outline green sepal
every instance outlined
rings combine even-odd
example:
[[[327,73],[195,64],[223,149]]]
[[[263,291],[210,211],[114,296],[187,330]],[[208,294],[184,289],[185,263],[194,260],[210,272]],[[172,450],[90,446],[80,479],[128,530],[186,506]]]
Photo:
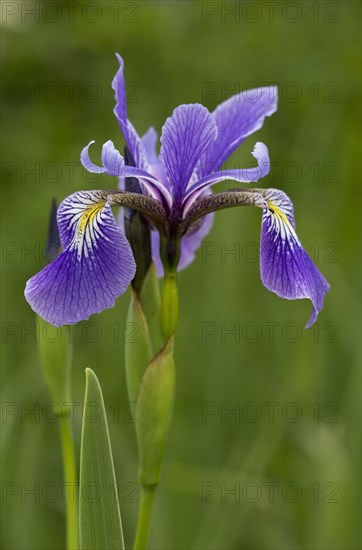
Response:
[[[149,328],[150,335],[154,352],[156,353],[160,350],[164,343],[161,332],[161,300],[159,284],[155,265],[152,262],[144,280],[140,293],[140,300]]]
[[[173,407],[175,386],[175,369],[173,357],[173,339],[170,339],[146,369],[140,387],[138,402],[139,421],[137,431],[138,444],[140,459],[140,480],[143,487],[151,487],[157,485],[160,480],[161,463]]]
[[[39,316],[36,316],[37,340],[39,344],[40,359],[44,374],[57,410],[60,408],[67,414],[67,409],[65,405],[70,399],[70,375],[72,356],[72,345],[70,345],[70,334],[67,326],[55,328]]]
[[[145,370],[153,357],[153,349],[148,325],[140,300],[136,292],[132,287],[131,292],[131,298],[127,318],[127,325],[136,327],[135,337],[125,341],[125,361],[126,375],[128,394],[130,402],[137,402],[140,384]]]
[[[79,515],[80,537],[80,550],[124,550],[124,543],[116,480],[105,408],[101,387],[95,373],[87,367],[86,372],[86,387],[83,417],[80,468],[80,499]]]

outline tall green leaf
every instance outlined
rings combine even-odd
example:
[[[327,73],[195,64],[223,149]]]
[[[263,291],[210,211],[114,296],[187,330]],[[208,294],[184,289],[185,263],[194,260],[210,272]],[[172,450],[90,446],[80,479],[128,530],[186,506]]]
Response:
[[[98,379],[91,369],[86,369],[86,388],[83,417],[80,470],[80,493],[79,497],[80,503],[80,550],[119,550],[124,549],[124,544],[116,481],[107,421],[102,392]]]

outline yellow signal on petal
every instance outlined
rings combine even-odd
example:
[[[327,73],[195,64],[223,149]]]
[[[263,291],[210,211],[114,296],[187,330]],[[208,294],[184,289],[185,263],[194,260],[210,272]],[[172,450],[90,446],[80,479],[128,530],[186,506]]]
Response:
[[[292,227],[290,222],[287,217],[281,209],[274,205],[276,204],[269,202],[267,202],[267,208],[274,214],[288,224],[288,226]]]
[[[80,217],[74,238],[74,243],[78,250],[78,257],[82,257],[82,255],[88,256],[89,253],[96,244],[96,240],[95,231],[100,231],[99,225],[97,222],[97,216],[103,209],[106,203],[105,201],[96,203],[85,211]]]
[[[283,210],[277,206],[272,202],[267,202],[266,204],[268,209],[272,216],[272,223],[271,230],[275,232],[275,239],[281,238],[283,243],[287,238],[290,246],[294,246],[293,242],[295,243],[299,243],[299,240],[297,236],[294,228],[292,224],[287,217]]]
[[[92,223],[92,222],[98,211],[104,207],[105,206],[105,202],[100,202],[102,203],[97,203],[93,206],[85,211],[82,215],[80,219],[78,229],[77,227],[78,233],[81,236],[84,232],[88,223]]]

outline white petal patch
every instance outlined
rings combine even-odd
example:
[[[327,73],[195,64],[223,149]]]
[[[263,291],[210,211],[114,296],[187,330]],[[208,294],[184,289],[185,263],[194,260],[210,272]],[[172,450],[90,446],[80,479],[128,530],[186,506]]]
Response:
[[[260,190],[264,199],[267,203],[267,206],[276,211],[276,214],[284,215],[284,217],[295,230],[294,211],[293,204],[289,197],[282,191],[277,189],[269,188],[271,189]]]
[[[107,198],[105,192],[96,191],[76,192],[63,201],[58,210],[58,221],[63,249],[68,246],[70,250],[77,249],[77,257],[80,261],[83,256],[88,257],[94,255],[94,250],[98,245],[99,239],[109,240],[109,238],[104,230],[105,225],[110,219],[111,214],[104,209],[107,203]]]
[[[270,218],[268,225],[269,227],[268,232],[274,233],[274,242],[281,238],[282,241],[288,240],[290,246],[293,248],[295,242],[299,243],[299,240],[292,224],[284,212],[280,208],[276,207],[273,203],[267,202],[265,209],[265,215],[266,219]]]

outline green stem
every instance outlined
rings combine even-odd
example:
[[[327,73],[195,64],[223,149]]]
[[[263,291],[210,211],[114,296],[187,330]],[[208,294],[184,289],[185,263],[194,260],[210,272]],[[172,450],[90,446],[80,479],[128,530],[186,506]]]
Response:
[[[139,512],[136,535],[133,550],[145,550],[147,546],[148,537],[150,524],[152,509],[154,500],[155,486],[150,487],[142,487],[141,491],[141,495]]]
[[[55,341],[46,338],[48,325],[45,320],[38,316],[37,321],[39,348],[42,367],[54,403],[63,408],[60,420],[60,436],[63,459],[66,517],[66,530],[67,550],[78,550],[78,485],[73,438],[71,426],[70,413],[68,406],[71,402],[71,376],[73,347],[69,332],[65,326],[61,334],[61,338]]]
[[[68,416],[62,416],[60,422],[61,440],[63,460],[64,480],[66,500],[65,504],[66,508],[66,546],[67,550],[78,550],[78,520],[77,471],[75,460],[75,455],[74,444],[71,426]]]
[[[178,316],[178,294],[176,276],[176,270],[165,270],[162,292],[161,319],[161,327],[163,335],[166,341],[175,334]]]

